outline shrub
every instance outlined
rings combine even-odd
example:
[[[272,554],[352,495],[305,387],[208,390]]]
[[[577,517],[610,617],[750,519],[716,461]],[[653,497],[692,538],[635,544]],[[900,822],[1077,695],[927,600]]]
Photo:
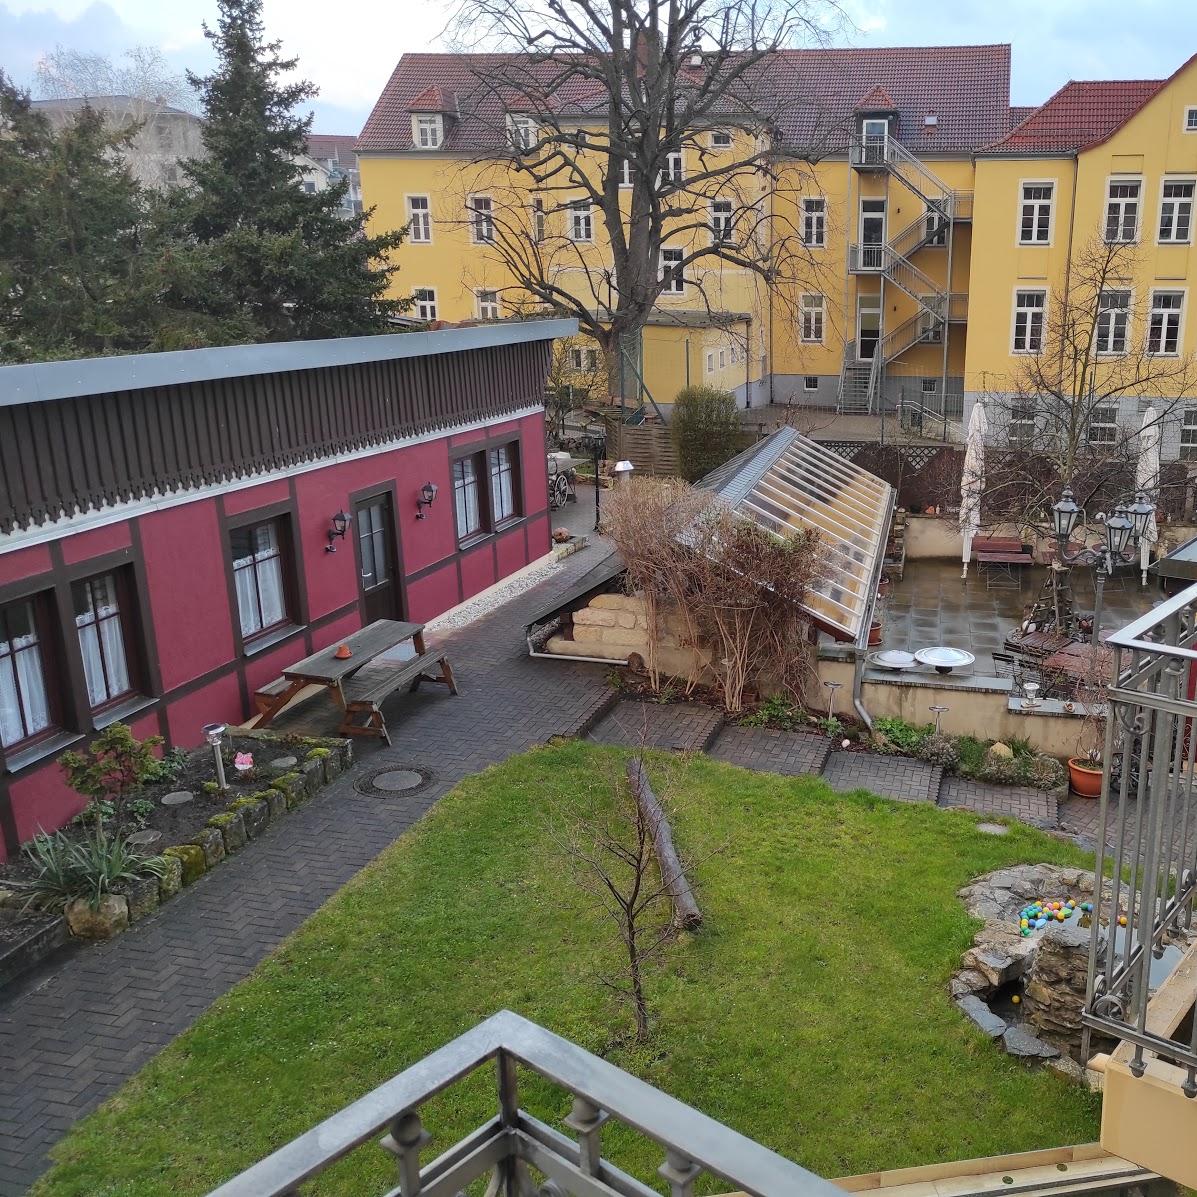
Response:
[[[175,781],[181,774],[187,762],[189,754],[184,748],[176,747],[167,751],[149,770],[143,780],[147,784],[152,784]]]
[[[806,726],[807,718],[801,707],[783,696],[775,695],[764,701],[752,712],[739,721],[744,725],[754,727],[767,727],[785,730],[793,730]]]
[[[948,770],[954,769],[959,759],[959,754],[954,739],[944,733],[933,733],[926,736],[917,749],[917,757],[934,765],[939,765]]]
[[[124,806],[129,794],[144,784],[161,765],[152,750],[163,742],[160,736],[149,737],[143,741],[138,741],[126,724],[117,722],[108,726],[93,739],[84,752],[66,752],[58,759],[72,788],[95,803],[111,803],[118,826],[124,822]],[[102,836],[103,814],[102,808],[96,811],[95,826],[96,837]]]
[[[933,732],[933,725],[914,725],[898,717],[880,717],[874,720],[874,729],[883,735],[888,743],[883,746],[894,752],[906,755],[918,755],[922,747]]]
[[[987,743],[971,736],[961,736],[956,738],[956,745],[959,758],[957,766],[957,771],[961,776],[974,778],[979,776],[984,767],[987,753]]]
[[[19,883],[21,889],[29,893],[31,904],[65,904],[79,898],[86,898],[93,909],[97,908],[102,897],[120,883],[131,882],[147,876],[161,876],[161,863],[145,857],[132,848],[121,835],[109,836],[101,832],[84,840],[72,840],[59,831],[53,835],[39,834],[24,850],[36,873],[33,881]]]
[[[739,450],[740,428],[734,397],[731,392],[705,386],[690,386],[681,390],[675,398],[671,422],[671,430],[682,477],[691,482],[698,480],[733,456]]]

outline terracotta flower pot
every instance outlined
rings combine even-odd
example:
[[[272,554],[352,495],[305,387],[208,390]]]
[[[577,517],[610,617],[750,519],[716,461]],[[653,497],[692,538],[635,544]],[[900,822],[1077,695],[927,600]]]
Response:
[[[1103,775],[1103,767],[1085,758],[1068,758],[1069,783],[1071,790],[1079,796],[1090,798],[1100,798]]]
[[[868,640],[868,647],[876,647],[882,645],[883,633],[882,623],[876,620],[871,624]]]

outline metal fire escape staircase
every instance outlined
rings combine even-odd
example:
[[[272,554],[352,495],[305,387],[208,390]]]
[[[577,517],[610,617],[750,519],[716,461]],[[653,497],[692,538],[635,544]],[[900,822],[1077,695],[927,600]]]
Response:
[[[837,409],[842,412],[872,413],[879,410],[885,366],[917,344],[943,342],[947,324],[967,320],[967,294],[947,291],[914,263],[913,255],[934,241],[950,245],[956,222],[971,221],[973,193],[953,190],[892,137],[854,139],[851,149],[852,167],[863,170],[885,170],[921,201],[926,209],[888,241],[878,244],[852,244],[849,249],[849,273],[878,275],[913,299],[920,308],[916,315],[881,336],[871,359],[860,359],[856,341],[846,344],[841,373]]]

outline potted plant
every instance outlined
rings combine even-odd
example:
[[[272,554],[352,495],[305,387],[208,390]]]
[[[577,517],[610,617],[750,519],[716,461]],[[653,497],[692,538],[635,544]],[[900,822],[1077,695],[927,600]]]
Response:
[[[1104,770],[1101,758],[1105,732],[1105,719],[1102,705],[1104,693],[1093,677],[1077,682],[1072,699],[1073,707],[1083,712],[1076,745],[1076,755],[1068,759],[1069,782],[1071,791],[1081,797],[1100,798]]]

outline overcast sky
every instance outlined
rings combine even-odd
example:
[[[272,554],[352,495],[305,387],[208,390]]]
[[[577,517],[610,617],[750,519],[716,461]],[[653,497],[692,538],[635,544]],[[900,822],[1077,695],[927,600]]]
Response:
[[[1197,48],[1192,17],[1195,0],[987,0],[844,0],[857,26],[847,44],[878,45],[1011,42],[1013,46],[1013,103],[1041,102],[1069,78],[1154,78],[1169,75]],[[299,56],[302,73],[320,87],[314,131],[357,134],[398,58],[403,52],[444,48],[440,41],[448,0],[265,0],[265,20],[270,36],[282,39],[284,52]],[[57,45],[113,55],[138,44],[158,44],[175,64],[203,71],[212,62],[200,25],[215,16],[216,0],[0,0],[0,66],[20,84],[31,85],[35,61]]]

